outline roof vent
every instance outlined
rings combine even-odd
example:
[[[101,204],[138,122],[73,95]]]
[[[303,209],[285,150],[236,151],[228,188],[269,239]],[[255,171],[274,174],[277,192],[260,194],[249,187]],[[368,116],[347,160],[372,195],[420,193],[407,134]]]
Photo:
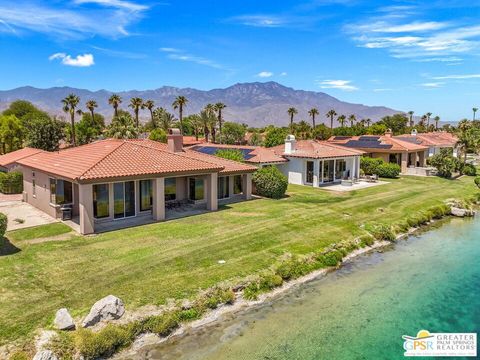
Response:
[[[285,140],[285,148],[284,153],[287,154],[291,154],[295,152],[295,146],[296,142],[295,137],[294,135],[287,135],[286,139]]]
[[[179,129],[173,128],[169,129],[168,130],[167,141],[167,145],[168,151],[173,152],[182,152],[183,150],[183,137]]]

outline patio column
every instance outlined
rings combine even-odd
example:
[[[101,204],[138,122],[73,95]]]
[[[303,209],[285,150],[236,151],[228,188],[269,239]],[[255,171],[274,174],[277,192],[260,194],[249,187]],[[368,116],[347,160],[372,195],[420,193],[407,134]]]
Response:
[[[336,180],[336,159],[332,160],[334,161],[333,164],[333,182],[337,181]]]
[[[426,162],[425,151],[422,151],[418,153],[419,159],[420,167],[424,167],[426,166]]]
[[[313,181],[312,186],[314,187],[318,187],[319,185],[319,160],[315,160],[314,162],[313,177]]]
[[[407,173],[407,166],[408,158],[408,154],[407,152],[403,152],[402,154],[401,152],[401,173]]]
[[[80,234],[89,234],[94,233],[94,228],[93,205],[93,193],[91,184],[79,184],[78,188],[79,194],[79,207],[80,229]]]
[[[252,173],[248,173],[243,175],[243,190],[244,196],[246,200],[250,200],[252,197]]]
[[[218,173],[213,173],[206,176],[205,185],[207,205],[207,210],[214,211],[218,210],[218,199],[217,195],[218,189],[217,190],[218,178]]]
[[[165,201],[164,178],[157,178],[153,180],[153,197],[152,212],[152,216],[155,221],[160,221],[165,220]]]
[[[356,157],[356,176],[358,180],[360,177],[360,166],[361,160],[360,156],[356,156],[355,159]]]

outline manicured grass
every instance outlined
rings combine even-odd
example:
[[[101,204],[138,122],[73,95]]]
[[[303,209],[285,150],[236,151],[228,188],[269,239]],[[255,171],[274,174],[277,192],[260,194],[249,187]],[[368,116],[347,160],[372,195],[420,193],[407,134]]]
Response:
[[[52,237],[68,233],[72,231],[71,227],[59,222],[50,224],[31,227],[12,231],[8,232],[7,236],[10,241],[16,242],[24,240],[27,240]]]
[[[442,203],[445,199],[468,197],[479,191],[469,176],[453,181],[437,178],[404,177],[389,184],[346,193],[332,193],[326,190],[290,185],[287,198],[279,200],[262,199],[225,206],[217,212],[112,232],[90,237],[74,236],[69,241],[52,241],[35,244],[23,244],[19,239],[32,238],[27,229],[10,235],[10,241],[22,251],[0,258],[0,344],[14,340],[31,337],[36,328],[49,326],[57,308],[66,307],[76,316],[84,316],[95,301],[111,293],[123,299],[129,309],[148,304],[162,304],[169,298],[185,298],[222,280],[245,276],[271,265],[284,252],[305,253],[324,248],[332,243],[350,239],[363,233],[362,225],[371,222],[394,223],[423,209]],[[225,260],[226,264],[219,264],[217,260]]]

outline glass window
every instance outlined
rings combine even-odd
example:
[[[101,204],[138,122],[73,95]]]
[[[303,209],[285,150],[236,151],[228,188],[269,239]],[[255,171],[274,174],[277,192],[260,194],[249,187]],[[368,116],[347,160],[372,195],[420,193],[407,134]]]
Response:
[[[165,195],[165,201],[169,201],[176,200],[176,178],[167,178],[163,181],[165,181],[165,187],[164,191]]]
[[[314,163],[311,161],[307,161],[306,164],[306,183],[310,183],[309,184],[313,183]]]
[[[189,181],[189,196],[190,200],[196,201],[197,200],[203,200],[204,198],[204,180],[202,179],[194,178],[190,178]]]
[[[52,178],[50,178],[50,203],[52,204],[56,204],[56,180]]]
[[[241,175],[237,175],[235,176],[234,177],[234,190],[233,188],[234,194],[242,194],[243,192],[243,184],[242,177]]]
[[[109,217],[109,184],[99,184],[97,185],[93,185],[93,209],[95,218],[102,218]]]
[[[58,205],[69,204],[73,204],[73,185],[71,182],[62,180],[60,179],[56,179],[50,178],[50,203]]]
[[[338,159],[337,161],[336,159],[336,172],[335,176],[337,180],[343,179],[346,171],[346,161],[342,159]]]
[[[118,183],[114,183],[113,185],[114,189],[114,218],[122,218],[125,216],[124,189],[124,184],[125,183],[122,182]]]
[[[152,181],[150,180],[142,180],[139,182],[140,202],[140,211],[145,211],[150,210],[152,209],[153,199],[153,194]]]
[[[129,181],[124,183],[125,189],[125,217],[128,217],[135,216],[135,185],[134,181]]]
[[[229,178],[228,176],[226,177],[220,177],[218,178],[217,187],[217,198],[219,199],[228,198],[229,196]]]

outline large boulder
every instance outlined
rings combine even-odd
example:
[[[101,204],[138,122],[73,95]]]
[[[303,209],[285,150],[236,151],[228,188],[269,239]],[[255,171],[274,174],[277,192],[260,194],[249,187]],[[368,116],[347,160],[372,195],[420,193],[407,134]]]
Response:
[[[465,209],[451,206],[451,214],[452,216],[461,217],[469,217],[474,216],[474,211],[467,209]]]
[[[37,352],[34,357],[33,360],[58,360],[57,356],[51,351],[49,350],[44,350]]]
[[[118,319],[124,314],[125,310],[124,304],[122,300],[112,295],[109,295],[104,298],[96,302],[92,307],[89,313],[82,323],[82,327],[87,327],[92,326],[103,320],[113,320]]]
[[[54,324],[57,329],[62,330],[68,330],[75,329],[75,324],[72,317],[66,308],[62,308],[57,311],[54,321]]]

